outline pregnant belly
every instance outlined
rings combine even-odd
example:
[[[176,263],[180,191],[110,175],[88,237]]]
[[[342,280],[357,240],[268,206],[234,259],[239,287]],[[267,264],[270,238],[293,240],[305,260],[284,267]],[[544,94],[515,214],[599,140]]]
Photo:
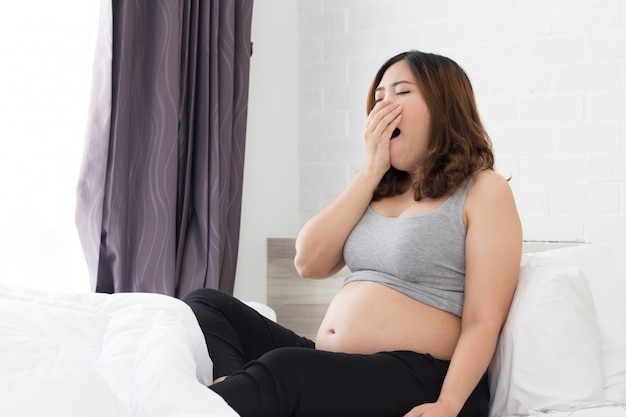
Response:
[[[460,332],[460,318],[450,313],[428,306],[383,285],[367,281],[355,281],[345,285],[331,302],[317,334],[316,341],[316,349],[339,352],[368,354],[383,351],[409,350],[429,354],[440,359],[450,359],[457,343]]]

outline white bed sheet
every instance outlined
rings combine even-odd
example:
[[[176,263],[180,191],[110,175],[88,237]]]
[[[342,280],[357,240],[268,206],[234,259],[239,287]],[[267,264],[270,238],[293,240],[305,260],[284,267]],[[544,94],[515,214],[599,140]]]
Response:
[[[191,310],[180,299],[154,294],[53,294],[0,284],[0,416],[23,417],[39,416],[142,417],[200,417],[238,417],[223,399],[207,388],[212,376],[212,366],[201,331]]]
[[[607,401],[608,402],[598,401],[600,402],[584,403],[579,404],[540,410],[532,410],[526,415],[529,417],[626,417],[626,404],[623,405]],[[518,415],[516,416],[502,416],[505,417],[521,417]]]

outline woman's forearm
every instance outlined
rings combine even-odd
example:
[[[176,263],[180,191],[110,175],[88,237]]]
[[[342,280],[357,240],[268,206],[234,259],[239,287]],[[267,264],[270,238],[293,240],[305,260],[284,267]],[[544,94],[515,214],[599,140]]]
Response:
[[[478,323],[467,326],[463,329],[449,367],[438,401],[447,404],[458,414],[474,389],[487,370],[495,349],[499,332],[499,327],[491,323]]]
[[[298,235],[296,242],[296,250],[295,265],[300,275],[307,278],[325,278],[335,273],[343,264],[343,247],[348,236],[367,208],[371,200],[375,189],[384,174],[365,168],[358,172],[339,196],[325,208],[307,222]]]

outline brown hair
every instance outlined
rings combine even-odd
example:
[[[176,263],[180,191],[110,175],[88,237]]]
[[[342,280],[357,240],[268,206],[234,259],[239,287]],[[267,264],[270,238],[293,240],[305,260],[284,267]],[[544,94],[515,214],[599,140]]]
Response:
[[[430,136],[426,154],[422,168],[415,179],[415,200],[419,202],[423,197],[438,198],[455,189],[469,176],[481,169],[494,169],[494,159],[490,139],[480,120],[471,83],[463,69],[451,59],[437,55],[413,50],[396,55],[381,66],[371,84],[367,99],[367,111],[369,115],[375,104],[375,91],[387,69],[394,64],[402,60],[407,61],[431,114]],[[374,194],[374,200],[393,196],[404,192],[411,184],[411,176],[407,172],[391,167],[383,177]]]

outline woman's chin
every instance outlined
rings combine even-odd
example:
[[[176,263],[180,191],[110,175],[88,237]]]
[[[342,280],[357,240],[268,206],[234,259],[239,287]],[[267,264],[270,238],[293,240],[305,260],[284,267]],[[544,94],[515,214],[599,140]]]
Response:
[[[392,143],[390,157],[391,166],[400,171],[404,171],[408,168],[406,152],[403,152],[398,146],[395,150]]]
[[[402,158],[395,158],[391,157],[391,166],[397,170],[406,172],[410,174],[413,174],[419,170],[419,164],[417,164],[413,161],[408,161],[406,157]]]

